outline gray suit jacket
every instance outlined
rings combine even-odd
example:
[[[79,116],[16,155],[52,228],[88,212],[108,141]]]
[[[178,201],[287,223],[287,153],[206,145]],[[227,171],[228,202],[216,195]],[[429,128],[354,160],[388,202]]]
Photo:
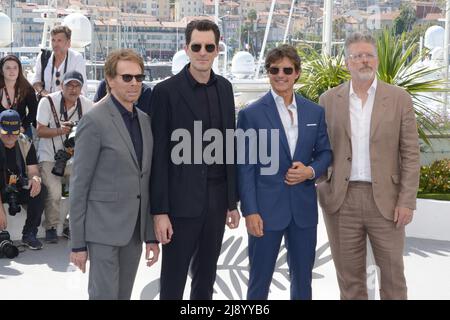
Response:
[[[70,223],[72,248],[80,248],[86,246],[86,242],[92,242],[114,246],[124,246],[130,241],[135,228],[139,211],[141,212],[140,218],[141,240],[146,241],[154,240],[153,224],[150,214],[149,190],[153,140],[149,116],[137,109],[138,117],[142,133],[143,145],[142,170],[140,169],[131,139],[122,117],[110,97],[109,95],[95,105],[94,109],[84,115],[77,128],[76,147],[70,185]]]

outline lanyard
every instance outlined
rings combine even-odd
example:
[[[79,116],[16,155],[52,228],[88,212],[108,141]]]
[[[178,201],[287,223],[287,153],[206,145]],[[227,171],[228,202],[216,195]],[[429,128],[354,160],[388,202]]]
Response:
[[[4,87],[5,97],[6,98],[8,105],[8,109],[14,109],[16,107],[17,101],[17,89],[14,96],[14,99],[11,103],[11,99],[10,97],[7,89],[6,86]]]

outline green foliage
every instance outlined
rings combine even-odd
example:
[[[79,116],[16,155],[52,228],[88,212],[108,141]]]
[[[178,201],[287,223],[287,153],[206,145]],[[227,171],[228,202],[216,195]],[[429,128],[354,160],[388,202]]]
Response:
[[[421,169],[420,181],[419,190],[419,194],[439,193],[444,194],[450,194],[450,159],[445,159],[433,162],[430,166],[422,166]]]
[[[331,57],[324,54],[320,54],[308,47],[304,47],[298,51],[303,62],[301,75],[299,82],[301,86],[298,92],[305,97],[317,103],[321,94],[330,89],[350,79],[350,76],[344,65],[344,58],[342,53],[335,57]]]
[[[400,36],[395,36],[390,30],[384,30],[377,39],[378,55],[379,59],[378,78],[383,81],[403,88],[410,94],[412,98],[417,119],[419,136],[425,143],[431,144],[426,135],[428,133],[439,131],[434,119],[439,119],[440,115],[431,109],[427,104],[431,100],[442,104],[442,101],[435,97],[431,98],[430,93],[446,92],[446,80],[439,78],[428,79],[434,74],[441,69],[439,68],[431,69],[427,67],[422,67],[416,68],[415,64],[419,62],[426,56],[427,52],[424,50],[421,55],[416,53],[418,48],[417,38],[411,38],[410,34],[404,33]]]
[[[416,67],[418,63],[426,56],[427,51],[423,50],[422,54],[418,54],[418,47],[417,38],[405,33],[400,36],[395,36],[392,31],[384,30],[377,35],[377,43],[379,63],[378,78],[384,82],[398,86],[404,89],[411,95],[418,125],[419,136],[427,145],[431,144],[426,134],[440,132],[439,124],[441,116],[429,107],[429,102],[444,103],[435,94],[447,92],[445,79],[435,77],[436,73],[441,72],[441,68]],[[320,54],[310,46],[303,46],[299,48],[299,53],[302,59],[302,73],[299,80],[300,88],[298,92],[310,100],[317,102],[320,95],[327,90],[336,86],[350,79],[348,71],[345,66],[345,61],[342,52],[335,57],[330,57],[324,54]]]

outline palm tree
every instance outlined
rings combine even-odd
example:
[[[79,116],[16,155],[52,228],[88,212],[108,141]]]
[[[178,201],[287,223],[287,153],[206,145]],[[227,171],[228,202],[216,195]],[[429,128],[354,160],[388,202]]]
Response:
[[[431,144],[426,135],[440,130],[435,120],[440,118],[438,113],[429,108],[428,104],[432,101],[439,103],[443,103],[440,99],[433,96],[434,93],[444,93],[449,91],[446,87],[446,79],[426,79],[442,69],[438,68],[431,69],[424,67],[416,68],[416,63],[420,61],[426,56],[427,52],[418,53],[418,45],[415,38],[410,38],[406,32],[397,37],[391,30],[383,30],[377,39],[378,55],[379,59],[378,78],[383,81],[403,88],[411,95],[417,119],[419,136],[427,145]],[[342,52],[336,57],[330,57],[308,49],[299,51],[303,62],[303,71],[299,80],[300,88],[298,92],[313,101],[317,102],[320,95],[327,90],[348,80],[350,76],[345,66]]]
[[[302,60],[302,71],[301,76],[298,82],[301,86],[298,91],[301,94],[305,97],[317,103],[321,94],[330,89],[350,79],[350,75],[344,64],[344,58],[341,52],[337,57],[331,57],[325,54],[320,54],[311,47],[309,46],[305,46],[299,50],[299,54]]]
[[[418,43],[416,37],[410,38],[410,33],[403,33],[399,36],[395,36],[392,30],[384,30],[377,39],[378,56],[379,58],[378,78],[383,81],[403,88],[411,95],[417,119],[419,136],[426,144],[430,145],[430,141],[427,137],[427,133],[440,131],[435,119],[440,119],[440,115],[428,106],[429,102],[444,103],[433,93],[445,93],[449,91],[446,86],[447,79],[439,78],[429,79],[437,72],[442,72],[442,67],[431,68],[424,66],[416,68],[417,63],[424,59],[428,52],[424,49],[420,55],[418,52]]]

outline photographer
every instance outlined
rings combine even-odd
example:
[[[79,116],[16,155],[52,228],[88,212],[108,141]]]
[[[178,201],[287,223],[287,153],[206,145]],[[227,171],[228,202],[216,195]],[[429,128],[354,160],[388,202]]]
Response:
[[[8,202],[9,208],[9,214],[13,216],[17,213],[21,211],[20,205],[27,205],[27,218],[22,233],[23,233],[22,242],[31,249],[37,250],[42,248],[42,243],[36,237],[42,214],[44,207],[44,201],[46,194],[45,186],[41,186],[41,179],[39,175],[39,168],[35,149],[31,141],[25,136],[20,133],[20,116],[15,110],[7,110],[0,113],[0,171],[1,199],[2,205],[0,205],[0,230],[6,229],[7,225],[7,220],[5,210],[3,204]]]
[[[45,241],[49,243],[58,243],[58,238],[56,229],[60,221],[62,186],[62,181],[63,177],[68,179],[71,171],[71,165],[69,160],[73,153],[73,148],[68,146],[67,141],[74,125],[81,119],[82,115],[89,111],[93,107],[93,103],[88,99],[80,94],[84,83],[83,75],[76,71],[70,71],[65,74],[63,82],[62,91],[51,93],[40,101],[37,113],[37,134],[40,138],[38,149],[38,153],[42,176],[43,184],[48,188],[48,196],[45,202],[45,218],[43,225],[46,230],[46,234]],[[63,234],[66,238],[70,238],[70,232],[67,218],[64,222]]]

